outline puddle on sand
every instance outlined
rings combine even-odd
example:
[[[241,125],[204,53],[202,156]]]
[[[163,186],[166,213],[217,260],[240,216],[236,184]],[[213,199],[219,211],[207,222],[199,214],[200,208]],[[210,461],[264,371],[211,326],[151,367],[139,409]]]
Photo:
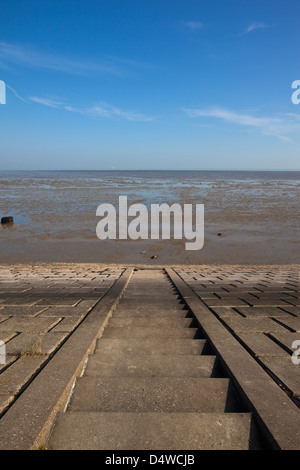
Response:
[[[5,224],[1,224],[2,228],[10,228],[16,225],[25,225],[31,223],[31,219],[29,216],[21,214],[15,214],[11,213],[7,215],[1,215],[1,219],[3,217],[12,216],[13,218],[13,223]]]

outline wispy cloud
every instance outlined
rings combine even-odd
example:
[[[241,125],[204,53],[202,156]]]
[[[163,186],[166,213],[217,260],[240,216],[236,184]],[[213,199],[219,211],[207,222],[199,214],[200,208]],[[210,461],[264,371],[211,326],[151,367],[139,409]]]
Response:
[[[15,65],[28,67],[49,69],[60,72],[81,75],[85,75],[92,72],[120,75],[127,75],[129,68],[147,66],[136,61],[120,58],[110,57],[102,55],[92,60],[84,58],[72,58],[38,50],[29,45],[12,44],[4,41],[0,41],[0,68],[7,68]]]
[[[215,118],[238,125],[257,128],[262,133],[268,135],[272,135],[282,140],[288,141],[292,141],[286,134],[300,131],[300,127],[299,116],[289,113],[276,117],[256,116],[249,114],[245,114],[218,107],[213,107],[205,109],[190,109],[186,108],[182,110],[190,117],[195,118],[208,117]]]
[[[182,21],[181,24],[188,30],[193,32],[199,30],[203,28],[203,23],[199,21]]]
[[[58,101],[55,99],[43,98],[34,96],[29,98],[30,101],[49,107],[54,108],[65,110],[74,113],[78,113],[84,115],[104,118],[115,119],[123,119],[129,121],[142,122],[146,122],[155,120],[154,117],[139,113],[135,111],[127,111],[111,105],[105,102],[102,102],[96,105],[90,107],[82,108],[78,108],[68,104],[63,101]]]
[[[268,25],[262,22],[252,22],[254,23],[250,23],[245,29],[242,34],[248,34],[253,31],[259,29],[265,29],[270,27],[270,25]]]
[[[122,118],[129,121],[152,121],[156,118],[149,116],[133,111],[126,111],[103,102],[98,105],[92,107],[85,110],[85,114],[103,117],[114,118]]]
[[[30,102],[21,96],[19,94],[15,89],[10,86],[11,85],[6,84],[6,88],[12,91],[12,92],[15,96],[17,98],[22,101],[26,103],[28,103]]]
[[[54,108],[59,108],[64,106],[64,103],[52,99],[42,98],[33,96],[28,98],[29,100],[46,106]]]
[[[261,22],[254,22],[250,23],[239,33],[228,34],[224,37],[235,38],[245,36],[252,32],[257,30],[262,29],[272,28],[275,25],[271,25]]]
[[[158,117],[143,114],[133,110],[125,110],[112,105],[104,101],[87,107],[75,107],[67,102],[67,100],[56,98],[30,96],[26,99],[19,95],[19,93],[12,87],[6,84],[7,88],[12,91],[16,98],[28,104],[36,103],[47,107],[59,109],[88,116],[113,119],[123,119],[128,121],[143,122],[155,121]]]

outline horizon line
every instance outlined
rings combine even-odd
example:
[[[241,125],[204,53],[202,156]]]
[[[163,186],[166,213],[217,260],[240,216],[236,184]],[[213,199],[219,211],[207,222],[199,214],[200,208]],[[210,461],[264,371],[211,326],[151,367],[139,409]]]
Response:
[[[243,171],[248,172],[252,171],[263,172],[274,171],[274,172],[278,171],[282,171],[299,172],[300,168],[299,169],[293,168],[295,169],[272,169],[274,168],[268,169],[254,169],[256,168],[250,169],[226,169],[222,168],[218,169],[213,168],[209,169],[201,169],[197,168],[191,169],[120,169],[116,168],[110,169],[74,169],[68,168],[70,169],[0,169],[0,172],[43,172],[41,171],[50,172],[75,172],[92,171],[90,172],[99,171],[111,171],[109,172],[118,171],[125,171],[123,172],[138,171],[140,172],[145,171],[165,171],[163,172],[171,171],[175,172],[188,171],[231,171]]]

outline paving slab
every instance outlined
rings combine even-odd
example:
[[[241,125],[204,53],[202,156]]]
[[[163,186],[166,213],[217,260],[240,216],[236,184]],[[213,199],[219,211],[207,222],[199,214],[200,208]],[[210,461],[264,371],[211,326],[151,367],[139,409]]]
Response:
[[[11,317],[5,321],[1,323],[1,329],[7,331],[11,330],[12,331],[37,333],[41,333],[46,332],[52,328],[61,321],[61,318],[57,317],[43,318],[45,317],[25,317],[18,316],[14,317]]]
[[[237,309],[243,316],[248,317],[262,317],[283,318],[289,318],[292,316],[287,312],[285,311],[280,308],[274,307],[253,307],[249,308],[239,307]]]
[[[211,299],[206,299],[205,302],[209,307],[235,307],[243,307],[248,304],[247,303],[247,302],[241,299],[237,298],[232,298],[234,299],[215,299],[217,300]]]
[[[291,304],[290,301],[284,300],[277,300],[269,299],[271,300],[265,299],[258,299],[256,300],[254,299],[250,301],[248,300],[247,300],[253,308],[254,307],[287,307],[288,305],[297,305],[293,303]]]
[[[1,391],[0,394],[0,417],[1,415],[13,401],[14,400],[14,396],[11,394],[1,394]]]
[[[216,293],[215,291],[208,291],[208,292],[200,290],[195,287],[195,291],[201,299],[206,300],[216,300],[222,298],[218,291],[216,289]]]
[[[292,348],[294,341],[300,341],[300,334],[296,332],[291,332],[285,331],[287,332],[278,332],[270,334],[271,337],[283,347],[286,349],[289,354],[293,354],[296,350]]]
[[[64,318],[55,326],[51,329],[51,332],[55,332],[57,333],[62,332],[62,333],[66,332],[69,333],[73,331],[76,327],[82,321],[84,317],[84,315],[73,318],[74,317],[68,317]]]
[[[263,318],[255,318],[251,317],[247,318],[230,318],[228,317],[223,319],[230,329],[236,333],[247,332],[280,332],[287,330],[282,325],[276,322],[269,318],[261,317]]]
[[[48,355],[55,351],[63,341],[68,333],[56,332],[52,331],[45,333],[22,333],[16,336],[10,341],[6,344],[6,350],[7,354],[20,355]]]
[[[300,396],[300,371],[299,364],[293,364],[291,357],[287,353],[285,357],[261,357],[260,360],[268,370],[282,382],[285,387],[291,391],[294,396]]]
[[[286,300],[286,302],[292,306],[296,307],[300,307],[300,300],[299,298],[295,299],[288,298],[290,299]]]
[[[290,317],[284,317],[286,318],[279,319],[282,324],[295,331],[296,332],[300,332],[300,317],[296,318]]]
[[[36,304],[36,305],[41,306],[54,306],[52,305],[59,306],[72,306],[74,307],[79,304],[79,303],[81,299],[71,299],[69,298],[55,299],[51,296],[49,299],[45,299],[39,300]]]
[[[237,311],[230,307],[214,307],[213,310],[217,317],[222,318],[230,317],[231,318],[241,318],[241,316]]]
[[[246,346],[251,350],[254,355],[259,357],[266,356],[286,356],[287,352],[275,342],[263,333],[250,333],[246,334],[240,332],[239,337]]]
[[[24,355],[17,360],[9,367],[0,374],[0,386],[1,394],[6,395],[11,395],[15,396],[34,376],[40,368],[45,361],[45,356],[28,356]]]
[[[48,291],[30,291],[30,299],[35,300],[36,300],[36,302],[44,303],[48,301],[48,299],[50,303],[52,299],[56,302],[64,302],[64,298],[66,297],[66,292],[62,293],[62,291],[60,288],[59,292]]]
[[[56,306],[58,307],[45,307],[45,309],[37,316],[42,317],[81,317],[89,312],[91,309],[97,302],[93,302],[92,304],[88,305],[84,305],[78,304],[78,306],[74,307],[66,307],[60,306],[62,307]]]
[[[0,364],[0,373],[1,373],[6,369],[14,362],[18,359],[18,356],[15,356],[7,354],[6,356],[6,360],[5,364]],[[0,395],[1,393],[1,388],[0,390]]]
[[[19,306],[5,306],[0,310],[1,315],[10,316],[25,316],[34,317],[40,313],[46,310],[46,307],[36,306],[29,307],[25,306]]]
[[[17,306],[15,307],[27,306],[27,307],[35,305],[38,301],[38,300],[30,298],[30,297],[27,298],[23,296],[22,297],[22,293],[20,297],[12,298],[2,298],[1,301],[1,306]]]
[[[4,342],[5,343],[9,342],[11,339],[18,335],[18,332],[14,331],[7,331],[4,329],[0,327],[0,340]]]
[[[288,307],[282,307],[284,310],[294,316],[299,317],[300,315],[300,307],[286,306]]]

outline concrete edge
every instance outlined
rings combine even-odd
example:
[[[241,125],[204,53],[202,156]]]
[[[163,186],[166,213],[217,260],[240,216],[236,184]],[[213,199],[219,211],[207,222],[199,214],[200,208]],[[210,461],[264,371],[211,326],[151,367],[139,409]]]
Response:
[[[270,447],[274,449],[291,450],[299,450],[300,434],[300,410],[235,338],[231,334],[213,314],[195,293],[175,271],[175,269],[166,267],[165,271],[195,316],[229,376],[256,419]]]
[[[88,355],[93,352],[97,340],[101,335],[109,319],[128,283],[133,272],[133,268],[127,268],[93,308],[82,322],[30,384],[11,407],[3,416],[0,421],[0,450],[23,450],[38,449],[44,445],[53,425],[58,411],[63,411],[73,387],[76,379],[84,368]]]
[[[197,263],[199,264],[183,263],[180,264],[176,263],[165,264],[127,263],[107,263],[101,262],[97,263],[89,262],[83,262],[69,261],[65,262],[53,261],[48,262],[44,261],[39,261],[31,262],[33,261],[23,262],[0,262],[0,268],[6,268],[4,269],[28,267],[35,269],[36,268],[60,268],[74,266],[82,268],[87,267],[93,267],[98,269],[109,268],[118,268],[125,269],[130,267],[161,268],[169,267],[170,268],[191,269],[208,268],[240,268],[246,269],[251,268],[273,268],[300,269],[300,263],[278,264],[269,264],[237,263],[233,264],[219,263]]]

